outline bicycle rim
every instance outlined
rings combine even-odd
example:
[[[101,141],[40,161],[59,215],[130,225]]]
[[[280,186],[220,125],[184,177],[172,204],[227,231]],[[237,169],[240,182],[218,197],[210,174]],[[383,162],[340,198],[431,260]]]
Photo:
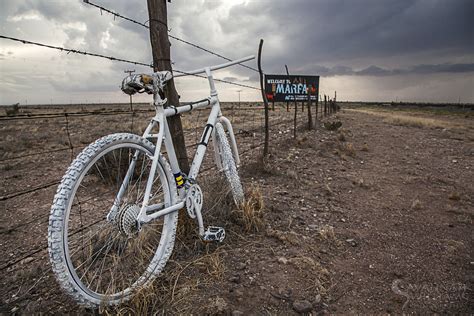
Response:
[[[145,285],[153,276],[158,262],[163,254],[162,240],[167,238],[166,231],[165,218],[144,225],[139,232],[133,220],[141,207],[153,155],[145,147],[132,143],[116,144],[105,149],[87,164],[74,186],[70,196],[64,223],[63,236],[66,263],[72,279],[82,291],[90,297],[102,302],[119,300],[128,296],[135,290]],[[159,163],[149,204],[162,203],[170,206],[170,196],[168,184],[163,167]],[[136,165],[120,204],[114,221],[107,221],[107,217],[119,189],[136,152]]]

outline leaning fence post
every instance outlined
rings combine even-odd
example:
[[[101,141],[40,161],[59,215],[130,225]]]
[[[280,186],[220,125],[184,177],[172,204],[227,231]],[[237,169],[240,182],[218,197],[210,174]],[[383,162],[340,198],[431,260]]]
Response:
[[[328,96],[324,95],[324,117],[328,116],[327,115],[327,97]]]
[[[262,159],[268,155],[269,137],[269,114],[268,103],[265,92],[264,83],[264,77],[261,65],[261,59],[263,43],[263,39],[260,40],[258,55],[258,67],[260,79],[260,84],[262,96],[264,104],[265,118],[265,131],[264,146],[263,155]]]
[[[308,89],[308,106],[307,104],[308,112],[308,129],[311,130],[312,130],[313,126],[312,118],[311,107],[312,100],[311,99],[311,91],[309,87]]]
[[[315,106],[316,110],[315,117],[315,125],[318,118],[318,106],[319,96],[319,92],[316,96],[316,102]]]

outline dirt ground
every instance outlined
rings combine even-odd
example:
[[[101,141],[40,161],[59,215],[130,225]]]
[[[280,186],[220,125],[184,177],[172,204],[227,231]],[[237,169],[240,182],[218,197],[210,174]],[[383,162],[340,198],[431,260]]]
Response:
[[[231,204],[229,196],[223,198],[215,189],[220,183],[221,176],[214,170],[207,171],[200,182],[205,192],[205,220],[211,225],[220,225],[226,227],[227,239],[221,244],[202,244],[192,228],[179,230],[174,253],[163,273],[150,288],[143,291],[128,304],[103,312],[126,314],[162,313],[169,314],[313,314],[334,314],[471,313],[474,309],[474,237],[473,230],[474,208],[474,127],[472,115],[421,110],[400,111],[346,105],[335,115],[317,120],[315,129],[307,131],[304,117],[299,111],[297,139],[292,138],[292,113],[279,108],[272,114],[271,153],[264,163],[260,163],[261,117],[234,115],[242,161],[240,173],[244,184],[257,205],[261,193],[264,206],[262,212],[254,215],[255,223],[246,230],[243,216]],[[0,313],[94,313],[77,307],[61,293],[50,271],[45,249],[48,209],[55,190],[53,186],[1,202],[0,248],[1,252]],[[70,151],[42,157],[25,158],[17,161],[2,162],[2,195],[57,180],[70,160]],[[37,141],[23,140],[31,135],[23,123],[2,123],[2,157],[13,157],[16,150],[45,148],[53,143],[60,148],[69,144],[58,134],[50,131],[52,125],[64,132],[65,124],[50,121],[35,125],[37,135],[50,135]],[[75,146],[83,146],[99,135],[120,128],[120,119],[106,129],[83,130],[84,123],[93,126],[94,121],[68,121]],[[342,127],[336,131],[327,131],[322,122],[342,121]],[[187,138],[196,139],[202,133],[186,126],[191,131]],[[22,141],[21,146],[12,144],[14,135]],[[33,218],[34,223],[17,227]]]

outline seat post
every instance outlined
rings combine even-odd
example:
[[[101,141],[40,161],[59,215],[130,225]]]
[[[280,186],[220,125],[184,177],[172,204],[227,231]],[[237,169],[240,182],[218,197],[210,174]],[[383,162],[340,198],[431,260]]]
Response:
[[[166,83],[166,73],[163,77],[163,72],[156,72],[152,74],[153,80],[153,91],[154,105],[156,109],[161,108],[163,108],[164,104],[166,104],[167,100],[167,98],[162,99],[159,92],[162,90]]]

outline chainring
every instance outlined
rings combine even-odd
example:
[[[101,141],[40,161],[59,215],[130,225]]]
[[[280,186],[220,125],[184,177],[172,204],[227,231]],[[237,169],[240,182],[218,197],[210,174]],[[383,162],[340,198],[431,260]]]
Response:
[[[199,212],[201,211],[203,202],[203,196],[202,191],[198,184],[192,184],[187,191],[186,200],[186,206],[187,212],[191,219],[192,218],[196,218],[196,211]]]

